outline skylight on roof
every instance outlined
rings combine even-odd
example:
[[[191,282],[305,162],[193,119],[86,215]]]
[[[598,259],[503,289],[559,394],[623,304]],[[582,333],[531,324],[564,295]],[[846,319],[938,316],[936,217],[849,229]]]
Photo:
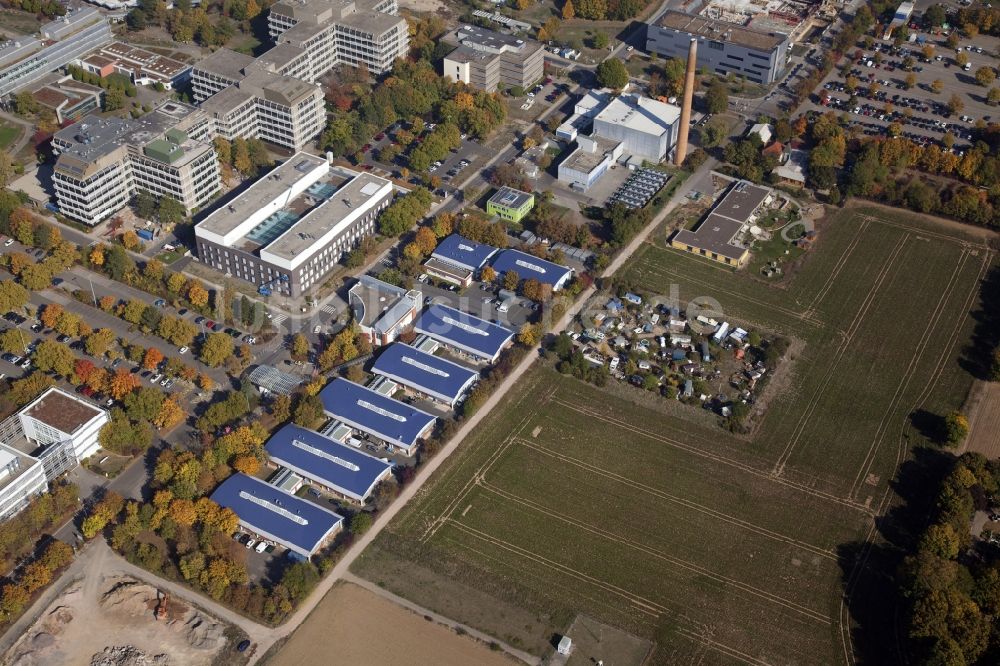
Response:
[[[405,422],[408,420],[401,415],[395,414],[389,411],[379,407],[367,401],[358,399],[356,404],[361,407],[369,410],[386,417],[390,418],[399,422]]]
[[[415,367],[429,373],[445,378],[450,377],[449,373],[443,371],[421,362],[414,358],[407,356],[403,356],[401,359],[402,362]]]
[[[522,267],[543,274],[547,271],[541,266],[519,259],[515,260],[515,264]]]
[[[246,491],[239,491],[239,497],[256,504],[268,510],[278,514],[300,525],[304,526],[308,525],[308,520],[270,501],[257,497]]]
[[[355,464],[294,438],[292,445],[311,454],[328,460],[351,471],[356,472],[360,471],[360,467]]]
[[[472,325],[459,321],[447,316],[442,318],[443,322],[450,325],[455,326],[471,334],[479,335],[484,337],[488,337],[488,333]]]

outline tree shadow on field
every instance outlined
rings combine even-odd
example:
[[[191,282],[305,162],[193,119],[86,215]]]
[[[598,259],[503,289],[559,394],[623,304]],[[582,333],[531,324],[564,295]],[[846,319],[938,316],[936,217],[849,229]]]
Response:
[[[1000,342],[1000,268],[993,268],[983,280],[980,290],[980,297],[976,307],[970,315],[975,322],[973,333],[967,345],[962,349],[958,365],[978,379],[988,379],[994,351]]]
[[[841,582],[851,622],[851,642],[858,664],[894,664],[903,662],[902,646],[897,641],[898,620],[906,611],[906,600],[901,596],[897,579],[897,573],[907,553],[914,551],[916,540],[925,528],[927,520],[936,499],[936,493],[928,490],[939,488],[955,459],[951,454],[934,448],[921,447],[914,450],[913,458],[902,465],[891,487],[899,500],[885,515],[875,519],[876,537],[869,543],[857,541],[844,544],[838,548],[838,559],[842,574]]]
[[[928,440],[940,443],[944,443],[946,436],[946,426],[944,416],[923,409],[919,409],[910,414],[910,424],[919,434]]]

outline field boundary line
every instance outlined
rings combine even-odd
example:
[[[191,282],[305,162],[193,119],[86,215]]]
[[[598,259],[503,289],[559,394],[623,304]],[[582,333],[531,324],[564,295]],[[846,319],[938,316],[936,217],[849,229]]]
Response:
[[[767,662],[747,654],[731,647],[703,637],[691,630],[682,627],[678,629],[678,633],[685,637],[719,653],[747,664],[755,666],[772,666],[772,662]]]
[[[850,611],[847,604],[854,593],[862,570],[866,567],[874,541],[877,525],[874,519],[868,529],[861,557],[856,561],[849,574],[845,586],[845,593],[841,596],[840,611],[841,637],[846,663],[851,664],[856,663],[850,626]],[[922,392],[914,402],[912,411],[916,410],[926,399],[944,368],[946,361],[950,358],[957,343],[963,325],[968,318],[983,278],[995,254],[991,250],[985,249],[982,264],[965,300],[965,316],[957,318],[946,348],[947,352],[940,355],[935,371]],[[899,469],[905,457],[906,445],[903,435],[906,428],[906,420],[900,424],[895,471]],[[882,513],[893,495],[891,486],[886,486],[877,511]],[[897,635],[897,653],[902,654]],[[983,248],[973,245],[978,250]]]
[[[933,237],[940,240],[952,243],[961,247],[973,247],[987,249],[986,239],[979,243],[966,239],[960,239],[956,238],[952,235],[941,232],[913,228],[901,223],[894,222],[886,219],[867,215],[863,215],[864,218],[876,224],[898,228],[915,235]]]
[[[905,372],[886,409],[851,487],[850,496],[855,498],[872,466],[885,435],[893,412],[905,393],[920,363],[921,356],[929,345],[934,330],[957,284],[959,275],[969,255],[968,250],[962,248],[960,257],[933,311],[927,319],[927,323],[916,348],[911,356]]]
[[[773,540],[797,547],[835,562],[840,561],[835,553],[754,524],[734,516],[717,511],[706,506],[665,492],[656,488],[603,469],[580,460],[519,439],[517,443],[563,462],[569,463],[591,473],[602,476],[627,486],[631,486],[646,493],[704,514]],[[528,502],[532,501],[501,489],[482,477],[481,484],[488,489],[496,489],[501,493],[509,493],[514,499]]]
[[[812,312],[818,304],[826,295],[836,282],[837,278],[858,245],[869,224],[868,219],[862,219],[862,224],[855,234],[853,239],[840,258],[834,268],[821,288],[807,306],[806,312]]]
[[[784,467],[794,451],[817,406],[821,402],[832,377],[851,343],[864,318],[879,294],[884,283],[910,235],[902,235],[883,267],[847,329],[847,334],[835,353],[831,363],[823,376],[822,383],[812,396],[797,423],[792,436],[775,463],[772,472],[775,476],[783,475]]]
[[[736,460],[708,452],[653,432],[628,424],[613,420],[602,413],[555,399],[554,402],[586,416],[600,420],[620,428],[643,436],[697,456],[733,467],[757,477],[858,511],[867,514],[874,515],[870,508],[843,497],[815,489],[795,481],[772,474]]]
[[[625,599],[631,603],[641,612],[656,617],[671,612],[669,608],[625,589],[571,568],[515,545],[449,518],[447,522],[457,529],[485,542],[524,558],[560,572],[582,581],[587,582]]]
[[[512,499],[544,515],[558,520],[613,542],[621,544],[690,572],[710,579],[725,586],[735,588],[825,624],[832,624],[832,620],[818,611],[796,602],[722,574],[718,573],[629,538],[614,533],[572,517],[525,500],[520,500],[514,496],[508,496],[505,492],[483,486],[487,490],[507,499]]]

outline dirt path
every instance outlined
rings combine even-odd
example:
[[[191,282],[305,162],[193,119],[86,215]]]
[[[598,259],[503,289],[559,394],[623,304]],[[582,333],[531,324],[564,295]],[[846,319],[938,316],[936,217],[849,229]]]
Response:
[[[991,459],[1000,457],[1000,384],[993,382],[985,382],[977,380],[970,394],[968,413],[970,432],[966,439],[965,450],[980,453]]]
[[[344,581],[326,595],[309,619],[269,662],[267,666],[293,666],[332,663],[331,655],[336,653],[336,662],[361,666],[379,664],[434,664],[438,666],[463,666],[470,664],[485,666],[510,666],[516,663],[502,652],[493,650],[470,636],[461,636],[451,628],[438,623],[439,618],[429,621],[423,616],[356,584]]]

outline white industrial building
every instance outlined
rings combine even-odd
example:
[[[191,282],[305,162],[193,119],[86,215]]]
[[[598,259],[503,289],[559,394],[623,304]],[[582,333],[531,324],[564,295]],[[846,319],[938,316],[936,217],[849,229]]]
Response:
[[[32,402],[0,425],[0,520],[7,519],[25,507],[32,498],[47,491],[49,482],[63,473],[76,467],[80,461],[94,454],[99,448],[98,436],[101,429],[109,420],[106,412],[92,403],[57,388],[50,388]]]
[[[321,284],[343,255],[353,249],[363,237],[374,233],[376,216],[392,201],[393,187],[390,181],[364,172],[358,173],[341,168],[333,169],[327,160],[307,153],[298,153],[201,221],[194,229],[200,261],[225,273],[255,284],[262,296],[274,292],[297,297],[306,289]]]
[[[630,167],[640,165],[644,162],[657,163],[666,158],[677,139],[679,129],[680,107],[635,94],[625,94],[615,97],[606,92],[588,93],[577,103],[573,115],[556,130],[557,137],[576,142],[578,147],[558,166],[558,179],[577,190],[586,191],[616,162],[627,163]],[[589,124],[592,128],[589,136],[578,133]]]

